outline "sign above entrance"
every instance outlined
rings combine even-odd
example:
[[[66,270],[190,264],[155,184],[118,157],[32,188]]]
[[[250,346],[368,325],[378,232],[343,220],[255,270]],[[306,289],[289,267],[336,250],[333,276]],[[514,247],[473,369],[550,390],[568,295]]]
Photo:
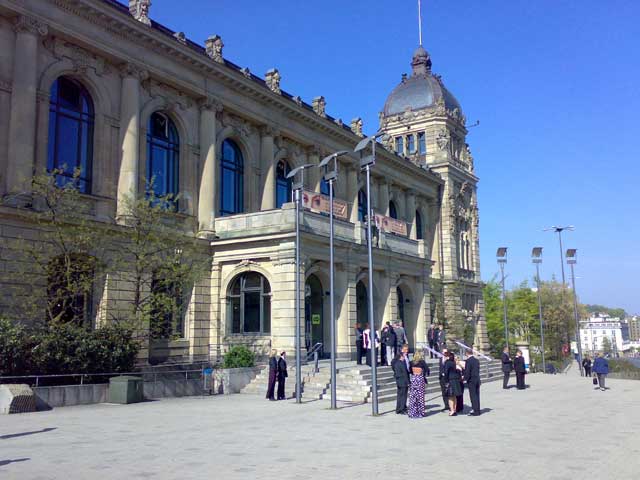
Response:
[[[320,325],[321,323],[321,318],[320,314],[312,314],[312,318],[311,318],[313,326],[314,325]]]
[[[303,191],[302,199],[303,207],[314,212],[330,214],[330,200],[328,196],[318,193],[307,191]],[[334,216],[339,219],[343,220],[347,220],[348,213],[347,202],[334,198]]]

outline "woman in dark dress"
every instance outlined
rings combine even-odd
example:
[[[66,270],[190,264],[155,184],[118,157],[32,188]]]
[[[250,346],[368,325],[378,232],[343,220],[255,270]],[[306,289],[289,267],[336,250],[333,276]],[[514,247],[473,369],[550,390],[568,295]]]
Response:
[[[274,394],[276,379],[277,378],[278,366],[277,350],[273,349],[270,356],[269,361],[269,369],[268,386],[266,396],[267,400],[275,401]]]
[[[456,367],[455,356],[452,352],[448,352],[448,358],[443,365],[446,396],[448,397],[449,411],[449,416],[453,416],[457,415],[456,410],[456,397],[460,396],[462,393],[460,385],[461,381],[461,376]]]
[[[462,378],[462,374],[464,370],[464,363],[465,362],[456,357],[456,367],[460,376],[460,388],[461,392],[459,396],[456,397],[456,413],[461,413],[464,409],[464,383]]]
[[[421,352],[416,352],[412,361],[411,362],[411,372],[409,396],[408,418],[421,418],[425,416],[425,391],[426,379],[430,372],[428,366],[424,360]]]
[[[278,363],[278,371],[277,376],[278,380],[277,397],[278,400],[286,400],[285,387],[285,383],[288,376],[287,369],[286,356],[286,352],[282,351]]]
[[[516,373],[517,389],[521,390],[526,388],[525,385],[525,376],[526,372],[525,361],[522,355],[522,351],[518,350],[516,354],[516,357],[513,362],[515,373]]]

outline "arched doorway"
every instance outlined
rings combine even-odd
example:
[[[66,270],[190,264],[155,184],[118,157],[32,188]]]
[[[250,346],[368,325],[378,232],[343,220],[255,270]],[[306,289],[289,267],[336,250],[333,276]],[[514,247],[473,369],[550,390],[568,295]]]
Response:
[[[417,322],[412,314],[411,305],[411,301],[409,291],[401,286],[396,286],[396,308],[398,321],[403,323],[404,326],[410,350],[412,352],[415,348],[415,343]]]
[[[362,280],[357,282],[356,289],[357,321],[361,326],[364,330],[365,323],[368,323],[368,303],[367,290]]]
[[[308,278],[305,285],[305,342],[307,351],[320,342],[323,346],[322,352],[329,353],[330,346],[325,341],[324,328],[324,314],[323,310],[324,296],[322,285],[317,276],[312,274]]]

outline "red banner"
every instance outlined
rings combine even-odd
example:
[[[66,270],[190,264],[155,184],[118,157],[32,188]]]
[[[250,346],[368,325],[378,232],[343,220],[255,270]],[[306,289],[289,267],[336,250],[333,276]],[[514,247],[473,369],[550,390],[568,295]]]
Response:
[[[379,230],[387,233],[391,233],[403,236],[408,236],[407,226],[406,222],[389,217],[377,214],[375,214],[375,223]]]
[[[330,201],[329,197],[322,194],[308,191],[303,191],[302,196],[302,201],[303,207],[312,211],[326,214],[330,214]],[[348,207],[347,202],[334,198],[333,207],[334,205],[333,212],[335,217],[345,221],[348,217]]]

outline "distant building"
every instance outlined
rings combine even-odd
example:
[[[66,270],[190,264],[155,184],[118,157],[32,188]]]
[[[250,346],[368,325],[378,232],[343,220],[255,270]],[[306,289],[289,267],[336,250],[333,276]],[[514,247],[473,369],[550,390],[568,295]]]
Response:
[[[582,321],[580,325],[580,337],[583,351],[592,353],[603,352],[603,347],[604,339],[608,338],[612,351],[615,352],[621,350],[623,344],[622,329],[620,318],[612,318],[607,315],[597,313],[586,321]]]
[[[635,316],[628,318],[629,328],[629,337],[632,342],[640,341],[640,316]]]
[[[630,330],[629,319],[625,319],[627,318],[621,320],[621,324],[622,338],[624,342],[629,342],[630,340]]]

